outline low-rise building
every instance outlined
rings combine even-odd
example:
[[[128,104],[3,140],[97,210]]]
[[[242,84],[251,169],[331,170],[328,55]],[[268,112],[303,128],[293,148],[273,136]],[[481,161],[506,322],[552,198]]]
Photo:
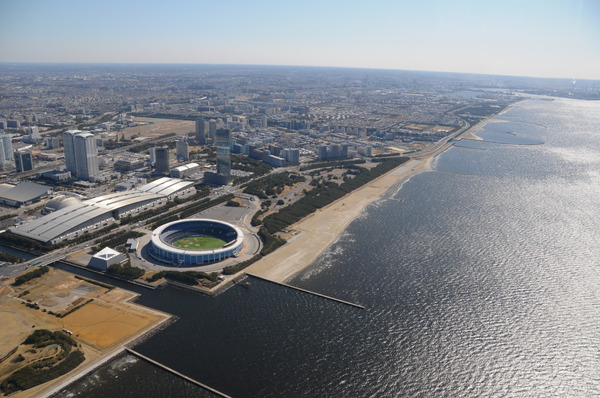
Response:
[[[127,257],[123,254],[108,247],[106,247],[99,252],[92,256],[88,264],[90,268],[106,271],[111,265],[120,264],[126,261]]]
[[[21,182],[17,185],[5,184],[0,184],[0,203],[6,205],[14,207],[19,207],[37,202],[51,194],[52,188],[48,186],[29,182]]]
[[[170,173],[171,177],[176,178],[184,178],[189,176],[200,171],[200,165],[197,163],[191,163],[171,169]]]

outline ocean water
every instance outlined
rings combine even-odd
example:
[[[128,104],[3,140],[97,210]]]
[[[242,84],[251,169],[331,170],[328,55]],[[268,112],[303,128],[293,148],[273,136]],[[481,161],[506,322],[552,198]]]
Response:
[[[314,264],[289,283],[366,306],[362,310],[252,279],[249,289],[237,286],[214,299],[171,288],[150,292],[140,290],[139,303],[175,314],[179,319],[134,348],[142,353],[233,397],[592,397],[600,393],[600,103],[558,99],[554,101],[530,100],[521,102],[485,126],[480,135],[487,141],[461,141],[434,161],[434,170],[413,176],[393,197],[370,206]],[[107,397],[117,392],[126,397],[192,396],[198,388],[125,354],[55,395],[59,396]]]

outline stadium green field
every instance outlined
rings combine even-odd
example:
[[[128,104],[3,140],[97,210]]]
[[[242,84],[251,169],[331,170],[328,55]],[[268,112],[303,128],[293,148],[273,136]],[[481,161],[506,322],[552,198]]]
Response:
[[[191,250],[208,250],[213,249],[220,248],[226,244],[227,242],[221,239],[212,237],[202,237],[199,236],[195,237],[190,237],[178,240],[173,245],[179,248]]]

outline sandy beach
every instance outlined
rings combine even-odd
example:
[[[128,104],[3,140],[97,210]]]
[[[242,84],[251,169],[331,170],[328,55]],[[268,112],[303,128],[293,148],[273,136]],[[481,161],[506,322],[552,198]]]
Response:
[[[348,224],[362,213],[366,206],[384,197],[388,191],[395,193],[402,183],[416,173],[430,169],[431,156],[428,160],[410,160],[402,165],[318,211],[300,222],[288,228],[301,231],[285,245],[246,269],[247,273],[263,277],[278,282],[284,282],[314,262],[325,249],[337,240]]]
[[[352,220],[359,216],[368,205],[393,194],[400,188],[401,184],[417,173],[430,170],[433,159],[442,152],[451,147],[452,143],[446,142],[433,151],[423,155],[417,155],[411,160],[311,215],[287,229],[299,231],[296,236],[289,240],[287,244],[247,268],[246,273],[282,283],[288,280],[298,273],[312,264],[321,254],[327,248],[336,241]],[[490,119],[485,119],[463,131],[459,132],[452,138],[456,140],[464,139],[481,140],[475,133]]]

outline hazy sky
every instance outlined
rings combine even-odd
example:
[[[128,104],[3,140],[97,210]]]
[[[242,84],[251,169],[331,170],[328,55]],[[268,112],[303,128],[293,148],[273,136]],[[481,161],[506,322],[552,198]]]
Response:
[[[0,62],[97,62],[142,63],[200,63],[335,66],[461,72],[548,77],[600,79],[600,0],[317,0],[143,0],[0,0]]]

